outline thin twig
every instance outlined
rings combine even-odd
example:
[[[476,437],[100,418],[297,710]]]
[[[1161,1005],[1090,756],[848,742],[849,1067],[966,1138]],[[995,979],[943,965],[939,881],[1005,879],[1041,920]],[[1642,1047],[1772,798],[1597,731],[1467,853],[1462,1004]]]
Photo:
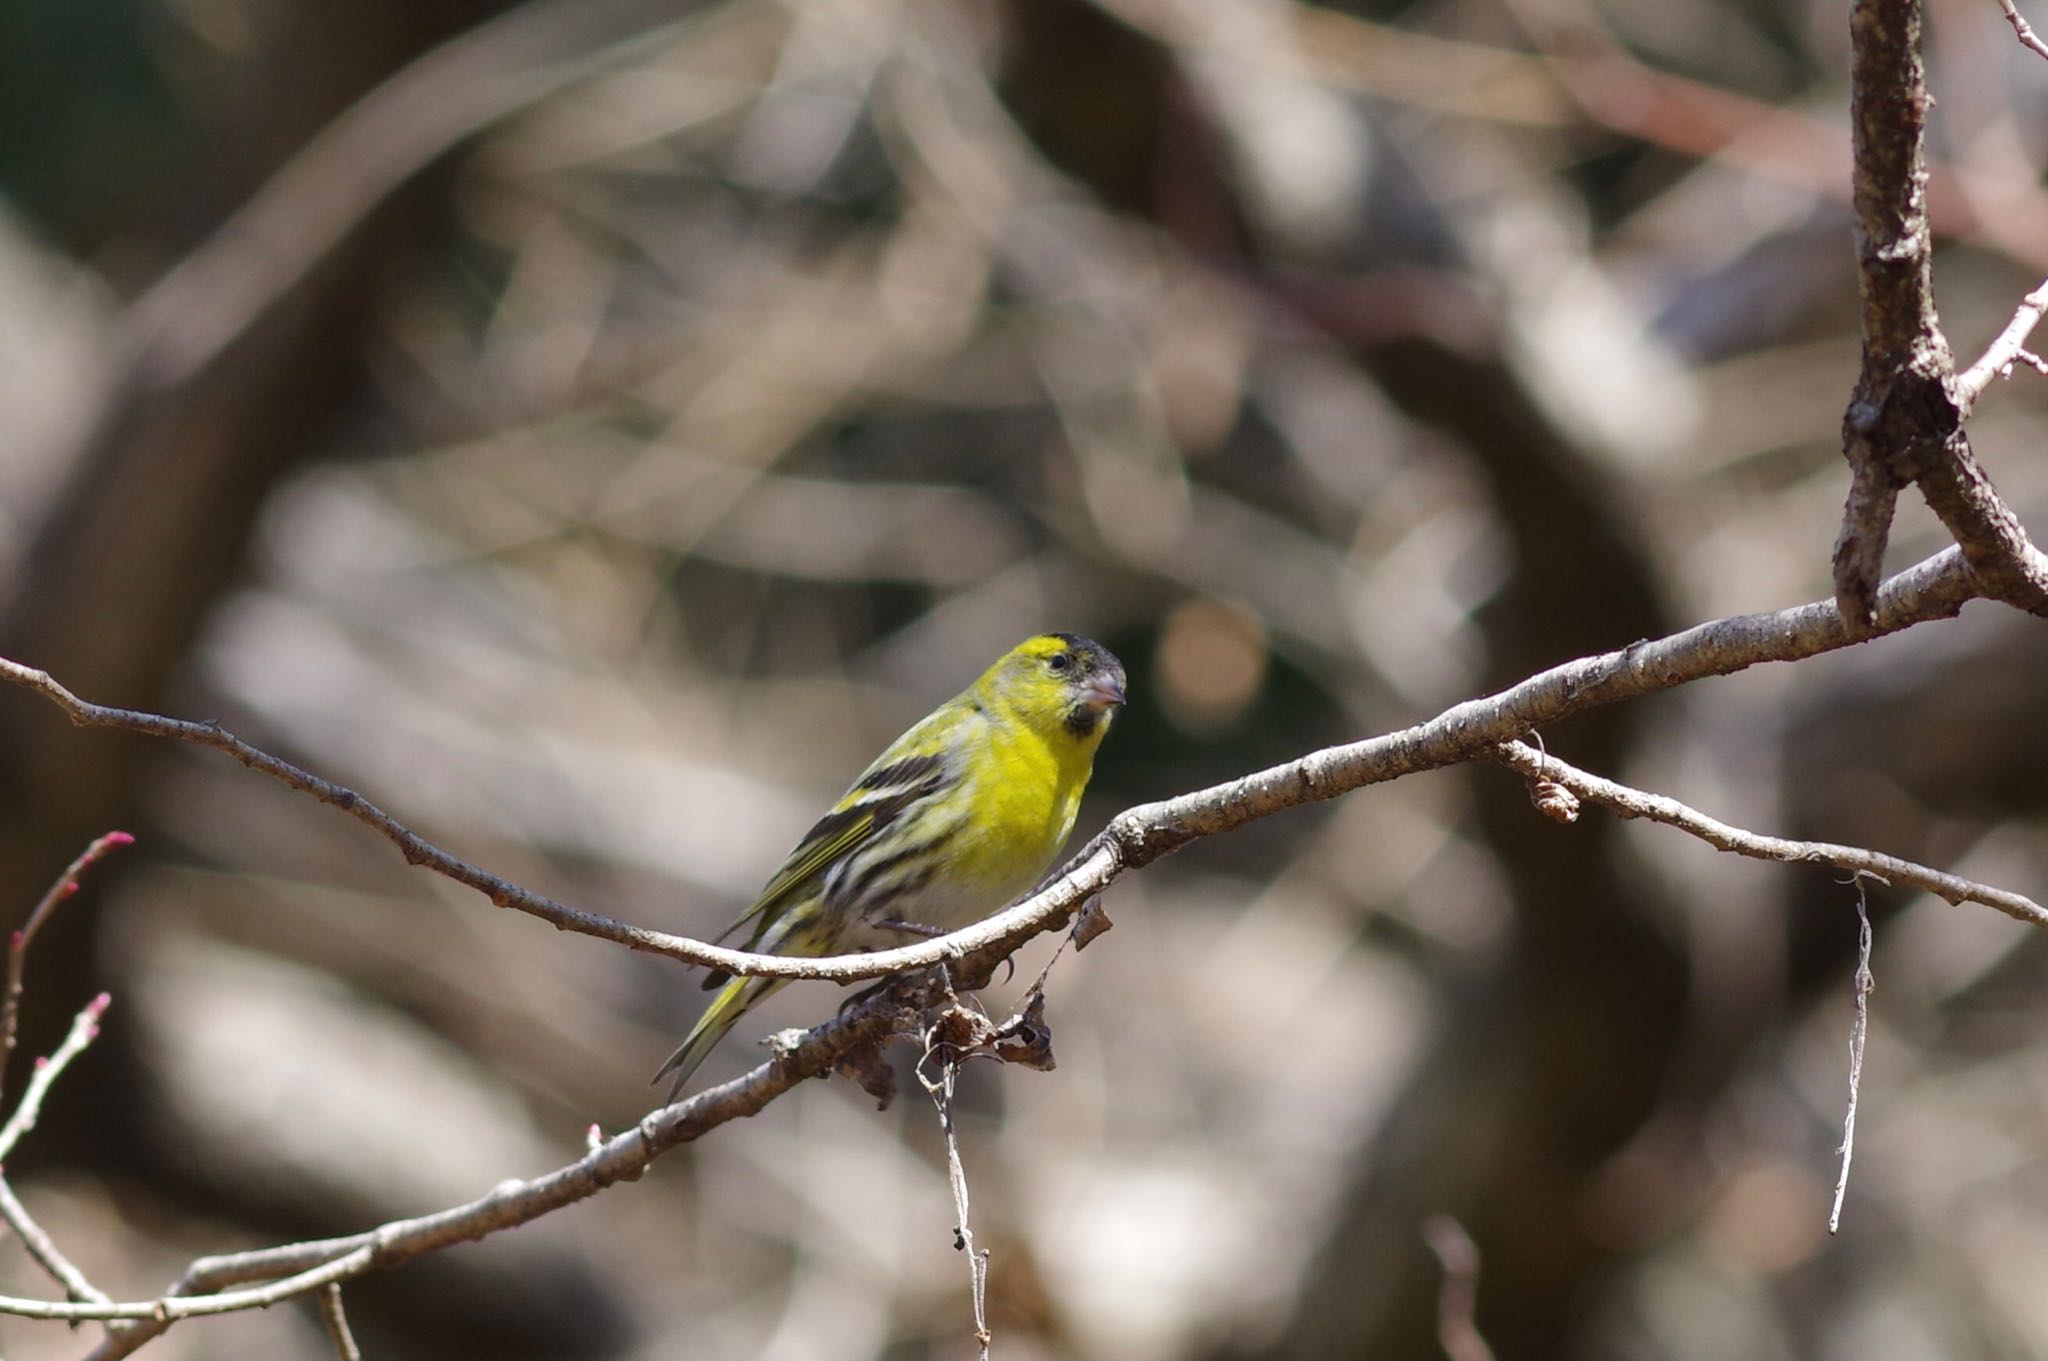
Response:
[[[27,954],[43,924],[53,913],[57,905],[77,893],[83,875],[94,863],[116,848],[132,844],[134,839],[129,833],[117,831],[98,837],[64,870],[31,911],[24,925],[12,934],[9,941],[4,1001],[0,1001],[0,1091],[4,1091],[4,1074],[16,1044]]]
[[[2017,38],[2022,45],[2044,58],[2048,58],[2048,43],[2044,43],[2035,33],[2025,18],[2019,13],[2013,0],[1998,0],[2005,17],[2014,30]]]
[[[32,1318],[66,1321],[165,1321],[265,1308],[364,1271],[377,1253],[374,1241],[352,1253],[261,1288],[192,1297],[162,1297],[150,1301],[64,1303],[0,1296],[0,1313]]]
[[[2014,363],[2038,362],[2025,348],[2025,343],[2048,310],[2048,280],[2026,296],[2010,321],[1981,357],[1954,380],[1956,402],[1962,413],[1967,414],[1995,378],[2009,376]],[[2003,0],[2011,14],[2011,0]],[[2028,28],[2025,37],[2032,38],[2032,31]]]
[[[955,1248],[967,1254],[975,1333],[980,1361],[988,1361],[993,1340],[987,1312],[988,1250],[977,1247],[971,1227],[969,1193],[954,1120],[954,1103],[958,1071],[965,1060],[981,1057],[1047,1070],[1053,1066],[1050,1029],[1044,1024],[1045,984],[1052,969],[1064,953],[1067,940],[1063,940],[1037,981],[1028,989],[1018,1012],[1001,1024],[993,1024],[977,1004],[965,1006],[950,995],[950,980],[941,974],[938,985],[948,990],[948,1006],[927,1014],[922,1036],[924,1048],[914,1072],[934,1102],[946,1142],[949,1183],[956,1209]],[[936,1061],[939,1075],[928,1076],[927,1068]]]
[[[1854,977],[1854,1016],[1850,1040],[1849,1093],[1840,1148],[1841,1164],[1829,1219],[1829,1234],[1838,1233],[1850,1172],[1868,1020],[1868,997],[1875,985],[1870,966],[1872,934],[1868,913],[1864,874],[1854,876],[1859,932],[1858,962]]]
[[[1475,1317],[1480,1259],[1476,1244],[1458,1221],[1446,1214],[1431,1215],[1422,1226],[1424,1240],[1441,1265],[1444,1274],[1438,1297],[1438,1340],[1450,1361],[1493,1361],[1494,1353],[1476,1326]]]
[[[2025,896],[1872,850],[1831,843],[1792,840],[1755,833],[1724,823],[1669,797],[1649,793],[1596,776],[1516,741],[1499,747],[1496,758],[1530,778],[1546,778],[1588,801],[1606,806],[1625,818],[1643,818],[1684,830],[1716,848],[1746,857],[1792,864],[1823,864],[1845,871],[1920,888],[1956,905],[1968,901],[1988,906],[2033,926],[2048,926],[2048,908]]]
[[[33,1128],[48,1092],[71,1061],[98,1036],[98,1023],[111,1001],[109,994],[101,993],[77,1014],[64,1040],[52,1054],[38,1060],[20,1101],[0,1131],[0,1163],[8,1158],[21,1138]]]
[[[958,1058],[934,1033],[917,1068],[918,1079],[934,1102],[946,1143],[949,1181],[956,1209],[955,1248],[967,1254],[976,1340],[980,1361],[989,1361],[992,1339],[986,1308],[988,1252],[975,1244],[969,1216],[969,1194],[953,1116],[953,1103],[958,1071]],[[940,1074],[936,1079],[926,1076],[925,1064],[935,1057],[939,1060]]]
[[[20,1239],[33,1258],[63,1287],[72,1300],[106,1303],[111,1299],[91,1284],[81,1271],[56,1245],[53,1239],[28,1212],[4,1177],[0,1175],[0,1216]]]
[[[362,1354],[351,1332],[344,1309],[341,1286],[337,1281],[324,1287],[316,1295],[320,1314],[340,1361],[362,1361]]]

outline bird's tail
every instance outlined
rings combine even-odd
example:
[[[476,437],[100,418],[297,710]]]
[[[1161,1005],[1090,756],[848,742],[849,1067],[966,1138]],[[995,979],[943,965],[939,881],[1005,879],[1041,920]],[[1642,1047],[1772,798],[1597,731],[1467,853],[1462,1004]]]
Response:
[[[672,1071],[676,1076],[667,1101],[673,1103],[693,1073],[742,1015],[785,983],[785,979],[741,977],[730,979],[706,1008],[681,1044],[650,1081],[657,1082]]]

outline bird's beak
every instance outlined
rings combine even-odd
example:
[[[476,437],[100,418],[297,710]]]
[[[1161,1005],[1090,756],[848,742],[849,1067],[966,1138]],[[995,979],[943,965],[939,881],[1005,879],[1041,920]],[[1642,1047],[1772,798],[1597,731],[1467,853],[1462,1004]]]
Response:
[[[1123,705],[1127,700],[1123,686],[1113,677],[1099,675],[1089,679],[1077,692],[1077,699],[1088,707],[1098,711]]]

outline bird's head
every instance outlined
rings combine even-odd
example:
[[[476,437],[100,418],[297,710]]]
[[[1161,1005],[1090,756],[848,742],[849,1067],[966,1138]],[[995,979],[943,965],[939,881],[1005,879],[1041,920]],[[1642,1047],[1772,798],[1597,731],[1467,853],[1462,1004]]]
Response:
[[[1068,633],[1046,633],[1026,640],[1000,659],[976,684],[984,700],[1019,715],[1036,730],[1049,736],[1056,733],[1079,739],[1099,739],[1112,715],[1127,699],[1124,667],[1113,654],[1096,642]]]

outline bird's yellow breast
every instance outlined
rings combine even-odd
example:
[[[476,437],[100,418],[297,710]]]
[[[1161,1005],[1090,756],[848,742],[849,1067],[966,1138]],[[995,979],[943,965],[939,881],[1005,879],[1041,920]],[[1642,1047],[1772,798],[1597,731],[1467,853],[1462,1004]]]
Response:
[[[972,740],[984,746],[980,758],[964,762],[972,788],[962,803],[973,811],[947,844],[947,870],[915,895],[914,920],[933,927],[952,930],[992,914],[1035,886],[1051,865],[1072,830],[1101,733],[1078,739],[1064,733],[1046,736],[1017,725],[983,722]]]

